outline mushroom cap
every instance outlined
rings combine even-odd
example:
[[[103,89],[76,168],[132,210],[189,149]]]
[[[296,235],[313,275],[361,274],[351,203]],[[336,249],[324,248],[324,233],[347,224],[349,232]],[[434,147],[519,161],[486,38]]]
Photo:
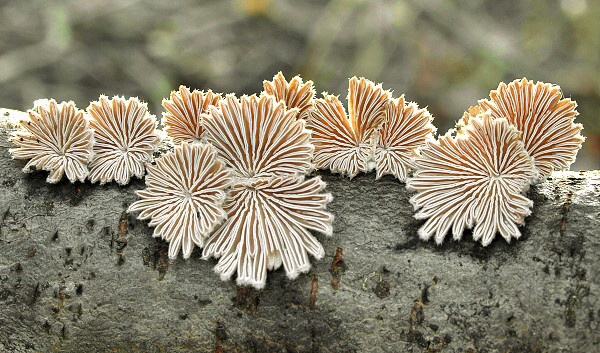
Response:
[[[20,118],[18,122],[19,128],[15,131],[10,139],[18,148],[8,149],[13,159],[30,159],[22,171],[28,173],[33,169],[50,171],[46,181],[50,183],[58,183],[64,174],[71,183],[78,181],[83,182],[89,173],[87,164],[92,155],[92,147],[93,135],[83,111],[77,108],[72,101],[57,103],[54,99],[50,99],[28,111],[28,117]]]
[[[162,104],[164,109],[162,123],[167,134],[177,144],[184,142],[192,143],[202,141],[203,130],[201,115],[208,112],[208,108],[217,104],[222,98],[220,94],[214,93],[210,90],[206,92],[197,90],[190,91],[190,89],[182,85],[178,91],[172,91],[169,99],[163,99]]]
[[[232,181],[229,171],[217,157],[216,151],[211,145],[200,143],[189,144],[184,142],[156,160],[156,164],[147,166],[148,172],[145,179],[146,189],[135,192],[141,198],[129,206],[128,212],[140,212],[138,219],[150,219],[150,226],[155,227],[153,236],[162,238],[169,242],[169,258],[175,259],[181,249],[183,253],[183,258],[189,258],[195,245],[202,248],[205,240],[213,229],[225,219],[226,214],[222,207],[226,195],[225,190]]]
[[[428,143],[421,151],[421,156],[415,160],[416,170],[413,177],[407,180],[407,188],[417,191],[410,201],[418,212],[414,218],[427,220],[417,233],[422,239],[427,240],[434,237],[437,244],[442,243],[447,232],[451,229],[455,241],[460,239],[465,228],[473,228],[473,238],[486,246],[490,244],[498,232],[508,242],[513,238],[520,238],[518,226],[524,223],[524,218],[531,213],[532,201],[524,196],[531,182],[537,177],[537,173],[520,137],[520,133],[504,118],[495,119],[487,112],[473,117],[462,133],[455,137],[448,134]]]
[[[154,116],[149,114],[146,103],[142,103],[136,98],[127,98],[116,96],[111,99],[103,95],[98,100],[91,103],[86,110],[91,118],[90,124],[94,131],[95,140],[93,147],[94,155],[89,165],[90,169],[89,179],[93,183],[100,181],[101,184],[113,181],[125,186],[133,176],[140,178],[144,176],[146,163],[152,161],[152,155],[160,141],[156,129],[157,122]]]
[[[325,186],[324,182],[318,177],[305,180],[298,176],[275,177],[255,179],[236,184],[231,188],[224,207],[228,215],[227,221],[209,238],[203,251],[203,258],[214,257],[220,259],[214,270],[226,281],[237,271],[237,284],[242,285],[250,285],[260,289],[265,286],[267,270],[273,270],[283,265],[288,277],[292,279],[310,269],[309,254],[320,260],[324,255],[324,249],[317,239],[311,234],[310,229],[331,236],[333,216],[324,209],[332,199],[331,195],[321,193]]]
[[[405,101],[404,96],[399,97],[401,98],[391,100],[386,110],[386,119],[381,127],[375,148],[376,178],[378,179],[387,174],[391,174],[401,181],[405,181],[408,176],[409,170],[414,169],[414,165],[413,160],[419,156],[419,148],[424,147],[427,141],[433,139],[433,135],[436,131],[436,127],[432,124],[433,118],[429,112],[424,108],[420,109],[416,103]]]
[[[575,124],[574,120],[579,114],[576,109],[577,104],[569,98],[564,98],[559,85],[541,82],[533,82],[525,78],[506,84],[501,82],[497,89],[490,92],[490,99],[479,100],[480,111],[490,110],[493,118],[505,118],[522,133],[521,138],[529,154],[533,159],[541,177],[546,177],[554,170],[568,169],[571,163],[575,161],[576,155],[585,139],[580,133],[583,128],[582,124]]]
[[[274,96],[277,101],[283,101],[288,109],[295,108],[299,108],[298,117],[300,119],[306,119],[313,107],[315,92],[316,94],[312,81],[303,82],[302,78],[298,75],[294,77],[288,82],[285,78],[281,71],[278,74],[274,76],[272,81],[263,81],[264,93],[270,95]]]
[[[335,173],[339,173],[352,178],[360,172],[365,172],[369,170],[369,161],[373,160],[374,150],[374,138],[377,130],[385,119],[385,111],[391,94],[382,88],[380,84],[376,85],[372,81],[362,78],[353,77],[349,81],[348,106],[349,104],[348,115],[338,97],[324,93],[322,98],[316,100],[314,109],[310,115],[308,128],[312,130],[311,140],[315,146],[314,161],[319,169],[328,169]]]
[[[238,98],[233,94],[229,94],[215,107],[210,107],[210,113],[203,116],[206,140],[213,144],[219,155],[232,170],[238,179],[247,179],[280,175],[305,175],[312,169],[311,161],[313,148],[309,141],[310,132],[306,130],[304,121],[296,118],[299,109],[286,109],[284,102],[276,102],[274,97],[267,95],[259,97],[255,95]]]

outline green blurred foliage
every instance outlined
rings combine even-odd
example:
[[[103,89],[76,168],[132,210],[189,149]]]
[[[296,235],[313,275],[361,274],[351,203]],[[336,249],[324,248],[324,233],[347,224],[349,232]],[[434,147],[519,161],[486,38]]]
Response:
[[[365,76],[424,106],[429,106],[441,134],[452,126],[465,109],[497,87],[498,82],[522,77],[560,84],[565,94],[578,102],[587,140],[573,169],[600,169],[600,0],[533,0],[511,1],[483,0],[333,0],[329,1],[257,0],[162,1],[110,0],[0,0],[0,106],[21,109],[31,108],[33,100],[44,97],[75,101],[82,108],[101,94],[135,96],[148,101],[153,114],[161,115],[160,101],[180,84],[202,89],[250,94],[262,90],[262,82],[281,70],[288,76],[299,74],[314,81],[318,90],[346,96],[348,76]]]

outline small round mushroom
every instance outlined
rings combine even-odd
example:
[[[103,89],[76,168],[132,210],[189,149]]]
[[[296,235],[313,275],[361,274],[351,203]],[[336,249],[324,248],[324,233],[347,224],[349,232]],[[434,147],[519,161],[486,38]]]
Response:
[[[316,100],[314,109],[309,118],[309,127],[312,131],[311,140],[315,147],[314,158],[317,168],[326,169],[352,178],[360,172],[366,172],[371,169],[369,165],[374,156],[376,131],[381,125],[385,118],[385,113],[391,93],[371,81],[364,78],[353,77],[349,81],[348,108],[348,116],[338,97],[324,93],[322,98]]]
[[[203,247],[205,241],[213,229],[225,219],[226,215],[222,207],[225,197],[225,190],[231,182],[230,171],[226,169],[221,161],[217,159],[216,151],[210,145],[201,143],[188,144],[184,142],[174,148],[173,152],[168,152],[156,160],[156,165],[148,165],[148,173],[145,178],[146,189],[135,192],[141,198],[129,206],[128,212],[140,212],[138,219],[150,219],[150,226],[155,227],[153,236],[162,238],[169,242],[169,249],[168,256],[173,260],[182,249],[184,259],[189,258],[195,246]]]
[[[575,124],[574,120],[579,114],[576,109],[577,104],[569,98],[564,98],[559,85],[541,82],[533,82],[524,78],[507,84],[501,82],[497,89],[490,92],[490,99],[479,100],[479,106],[482,111],[490,110],[493,118],[505,118],[522,133],[521,138],[529,154],[533,159],[541,177],[547,177],[554,170],[561,170],[568,169],[571,163],[575,161],[576,155],[585,139],[580,133],[583,128],[582,124]]]
[[[287,109],[295,108],[299,108],[298,119],[306,119],[313,107],[315,92],[312,81],[303,82],[302,78],[298,75],[294,77],[288,82],[285,78],[281,71],[276,75],[275,75],[272,81],[263,81],[264,93],[275,97],[277,101],[281,101],[285,103]]]
[[[436,131],[436,127],[432,124],[433,118],[426,108],[419,108],[417,104],[412,102],[406,102],[403,94],[400,98],[391,100],[386,110],[386,119],[379,131],[379,136],[375,148],[376,178],[378,179],[387,174],[393,175],[402,182],[406,180],[409,170],[414,169],[413,161],[419,154],[419,148],[423,147],[427,141],[433,139],[433,135]]]
[[[484,246],[489,245],[498,232],[508,243],[513,238],[519,238],[521,234],[517,226],[524,224],[524,218],[531,213],[533,202],[524,196],[531,182],[538,176],[532,161],[520,139],[520,133],[504,118],[493,119],[488,111],[471,118],[470,123],[455,137],[449,133],[426,145],[421,151],[421,156],[415,160],[416,170],[413,177],[407,179],[407,188],[417,192],[410,201],[418,212],[414,218],[427,220],[417,233],[424,241],[434,237],[436,243],[441,244],[451,228],[454,240],[460,240],[465,228],[473,228],[473,238]]]
[[[162,105],[167,112],[163,112],[162,124],[167,135],[172,138],[176,145],[185,142],[192,143],[202,141],[203,130],[201,115],[208,112],[208,108],[217,104],[221,99],[221,95],[214,93],[210,90],[206,92],[197,90],[190,91],[190,89],[182,85],[178,91],[172,91],[170,95],[170,99],[163,99]]]
[[[288,277],[293,279],[310,269],[309,254],[320,260],[325,255],[324,249],[317,239],[311,234],[310,229],[331,236],[333,216],[324,209],[332,199],[331,195],[321,193],[325,186],[324,182],[318,177],[305,180],[298,176],[278,177],[256,179],[234,185],[231,189],[224,207],[228,215],[227,221],[209,238],[203,251],[203,258],[214,257],[220,259],[214,270],[220,274],[222,280],[227,280],[237,271],[237,285],[248,285],[260,289],[265,286],[267,271],[276,269],[283,265]]]
[[[98,101],[92,102],[87,109],[91,119],[90,124],[93,129],[95,139],[93,147],[94,155],[89,165],[90,169],[89,179],[93,183],[99,182],[103,184],[113,181],[125,186],[133,176],[140,178],[144,176],[146,163],[152,161],[152,155],[160,141],[156,129],[157,122],[154,116],[149,114],[145,103],[140,102],[137,98],[127,98],[116,96],[111,99],[105,96],[101,96]]]
[[[58,183],[64,174],[71,183],[78,181],[83,182],[89,173],[87,164],[92,155],[92,132],[82,110],[78,109],[72,101],[57,103],[53,98],[35,106],[35,109],[28,111],[28,117],[21,117],[18,122],[18,128],[10,139],[18,148],[8,149],[13,159],[30,159],[22,171],[29,174],[33,169],[50,171],[46,181],[50,183]]]

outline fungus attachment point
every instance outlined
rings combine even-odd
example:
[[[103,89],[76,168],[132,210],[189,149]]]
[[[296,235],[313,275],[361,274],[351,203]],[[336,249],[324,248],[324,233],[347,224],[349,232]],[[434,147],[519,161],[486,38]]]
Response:
[[[73,102],[63,102],[59,104],[55,99],[40,101],[33,110],[28,110],[29,117],[23,117],[18,121],[19,129],[12,134],[11,141],[19,147],[9,150],[12,158],[17,159],[30,159],[22,171],[27,173],[33,170],[45,170],[50,172],[46,181],[50,183],[58,183],[64,174],[71,183],[78,181],[83,182],[89,173],[87,164],[92,155],[92,132],[82,110],[77,109]]]
[[[455,240],[460,240],[465,228],[473,228],[473,238],[486,246],[490,244],[498,232],[508,242],[513,238],[520,238],[518,226],[524,224],[524,218],[531,213],[532,202],[523,195],[537,175],[531,159],[520,140],[520,133],[505,118],[493,119],[488,112],[475,116],[455,138],[448,134],[428,143],[421,151],[421,156],[414,161],[417,169],[413,177],[407,180],[407,188],[418,191],[416,195],[411,198],[411,202],[418,212],[414,218],[427,220],[418,233],[422,239],[427,240],[433,237],[438,244],[442,243],[447,232],[451,229]]]
[[[425,108],[419,109],[416,103],[411,102],[407,103],[402,95],[399,99],[392,99],[386,110],[386,119],[379,132],[379,137],[375,147],[376,177],[378,179],[387,174],[391,174],[401,181],[405,181],[408,176],[409,170],[414,169],[413,159],[419,156],[418,149],[424,146],[427,141],[432,139],[436,129],[432,124],[433,118]]]
[[[172,91],[170,95],[170,99],[163,99],[162,105],[167,112],[163,112],[163,117],[162,122],[167,135],[171,137],[176,144],[186,142],[190,143],[202,141],[203,129],[201,115],[208,112],[209,107],[217,104],[221,99],[221,95],[214,93],[210,90],[206,92],[202,91],[194,90],[190,92],[190,89],[182,85],[178,91]]]
[[[547,83],[530,81],[524,78],[507,84],[501,82],[497,89],[490,92],[490,99],[479,100],[479,106],[482,111],[490,110],[493,118],[505,118],[522,133],[521,138],[541,177],[547,177],[554,170],[560,170],[567,169],[574,160],[585,138],[580,133],[583,128],[581,124],[575,124],[574,120],[578,114],[576,102],[564,97],[559,86]]]
[[[349,91],[348,98],[349,112],[348,116],[338,97],[324,93],[324,97],[315,101],[315,107],[308,120],[312,135],[311,139],[315,147],[314,161],[319,169],[329,169],[334,173],[339,173],[352,178],[360,172],[366,172],[370,169],[369,164],[374,155],[374,138],[377,130],[384,120],[390,93],[367,79],[352,77],[349,82]]]
[[[116,96],[111,99],[105,96],[101,96],[98,101],[91,103],[87,110],[91,118],[90,124],[94,131],[94,155],[90,163],[90,171],[89,178],[93,184],[98,181],[102,184],[113,181],[123,185],[127,184],[133,175],[141,179],[145,171],[145,163],[152,161],[152,154],[160,141],[155,129],[157,124],[155,117],[149,114],[145,103],[141,103],[137,98],[126,99]]]
[[[302,177],[271,177],[234,185],[224,206],[228,216],[227,221],[209,238],[203,251],[203,258],[215,257],[220,260],[214,270],[226,281],[237,271],[237,284],[242,285],[250,285],[260,289],[265,286],[267,270],[273,270],[283,266],[289,279],[293,279],[310,269],[309,254],[320,260],[324,255],[324,249],[317,239],[310,233],[311,229],[331,236],[333,216],[325,211],[325,207],[331,200],[331,195],[319,193],[326,187],[318,176],[304,181]]]
[[[151,219],[149,225],[155,228],[153,236],[162,238],[169,242],[169,257],[175,259],[181,249],[185,258],[189,258],[195,245],[201,247],[206,239],[215,226],[222,222],[226,215],[222,207],[225,197],[225,190],[229,185],[231,181],[230,173],[216,157],[216,151],[208,144],[191,144],[183,143],[156,160],[156,165],[148,167],[148,173],[146,177],[146,189],[135,192],[141,199],[130,205],[128,212],[140,212],[138,219]]]
[[[295,108],[299,108],[298,117],[300,119],[307,119],[309,114],[313,107],[315,92],[312,81],[308,81],[304,82],[300,76],[294,76],[288,83],[283,75],[280,71],[277,75],[275,75],[272,81],[263,81],[264,93],[273,96],[277,100],[285,103],[287,109]]]

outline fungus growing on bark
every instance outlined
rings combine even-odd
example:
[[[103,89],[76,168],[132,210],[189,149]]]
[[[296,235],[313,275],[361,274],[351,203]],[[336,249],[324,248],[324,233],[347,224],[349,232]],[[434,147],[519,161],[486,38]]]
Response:
[[[433,118],[428,111],[424,108],[419,109],[418,105],[412,102],[406,103],[403,95],[398,99],[392,99],[386,110],[386,119],[380,130],[375,149],[376,177],[378,179],[387,174],[392,174],[401,181],[405,181],[408,175],[408,171],[414,168],[413,159],[419,156],[418,149],[424,146],[427,141],[433,138],[436,129],[432,123]]]
[[[242,96],[239,100],[234,94],[229,94],[215,107],[210,107],[210,114],[203,116],[206,140],[214,145],[220,156],[229,167],[233,169],[235,176],[242,179],[263,177],[277,175],[304,175],[312,169],[311,157],[313,148],[309,141],[310,132],[305,129],[305,121],[296,118],[299,109],[286,109],[284,102],[276,102],[272,96],[266,95],[259,97],[255,95],[249,96]]]
[[[315,101],[315,107],[308,120],[312,135],[311,140],[315,146],[314,161],[319,169],[329,169],[334,173],[339,173],[352,178],[360,172],[366,172],[370,169],[369,162],[373,159],[375,147],[374,137],[385,117],[385,110],[389,101],[390,93],[367,79],[354,77],[349,80],[348,109],[348,116],[338,97],[324,93],[324,97]]]
[[[210,145],[198,143],[190,144],[184,142],[174,148],[173,152],[168,152],[156,160],[156,164],[147,166],[148,172],[145,179],[146,189],[135,192],[141,199],[130,205],[128,212],[140,212],[138,219],[151,219],[149,226],[155,227],[153,236],[162,238],[169,242],[169,249],[168,256],[172,259],[176,258],[181,248],[185,259],[189,258],[195,245],[203,248],[204,242],[212,230],[225,219],[226,215],[222,207],[225,197],[225,190],[231,182],[230,173],[216,157],[216,152]]]
[[[277,75],[275,75],[272,81],[263,81],[264,92],[275,97],[277,101],[281,101],[285,103],[287,109],[295,108],[299,108],[298,118],[303,119],[308,118],[308,115],[313,107],[313,103],[315,92],[312,81],[303,82],[302,78],[298,74],[298,76],[293,77],[288,83],[283,75],[280,71]]]
[[[52,99],[36,106],[34,110],[28,110],[28,117],[21,118],[18,122],[19,128],[13,134],[11,141],[18,147],[9,150],[12,158],[17,159],[30,159],[23,169],[25,173],[31,172],[33,168],[50,172],[46,181],[50,183],[58,183],[65,174],[67,178],[72,183],[78,180],[82,183],[89,174],[87,164],[92,155],[92,132],[82,110],[78,109],[72,101],[59,103]]]
[[[523,133],[521,138],[541,177],[546,177],[554,170],[568,169],[585,139],[580,133],[583,128],[581,124],[575,124],[574,120],[578,114],[576,102],[564,97],[559,86],[548,83],[530,81],[525,78],[507,84],[501,82],[497,89],[490,92],[490,99],[479,100],[480,111],[490,110],[493,118],[505,118],[519,130]]]
[[[182,85],[178,91],[172,91],[170,95],[170,99],[163,99],[162,105],[166,110],[163,114],[162,122],[167,135],[171,137],[176,144],[184,142],[192,143],[201,141],[203,131],[201,115],[208,112],[208,108],[217,104],[221,99],[221,95],[214,93],[209,89],[207,92],[195,90],[190,92],[189,88]]]
[[[153,152],[160,141],[156,131],[157,122],[154,116],[149,114],[145,103],[140,102],[137,98],[125,98],[116,96],[111,99],[105,96],[101,96],[98,101],[92,102],[87,109],[91,119],[90,124],[94,131],[95,140],[93,147],[94,155],[89,165],[90,169],[89,179],[94,183],[99,181],[103,184],[113,180],[122,185],[127,184],[132,176],[142,178],[145,171],[145,163],[151,161]]]
[[[497,232],[508,242],[513,238],[520,238],[518,226],[524,224],[524,218],[531,213],[532,202],[523,195],[537,175],[535,168],[520,138],[520,133],[504,118],[493,119],[488,112],[473,117],[462,133],[454,137],[449,134],[439,137],[437,141],[430,142],[421,151],[421,156],[414,161],[417,169],[413,177],[408,179],[407,188],[418,192],[410,201],[418,212],[414,218],[427,220],[417,233],[422,239],[427,240],[433,237],[438,244],[442,243],[447,232],[451,229],[455,240],[459,240],[465,228],[473,228],[473,238],[484,246],[490,245]]]
[[[256,179],[234,185],[224,206],[228,214],[228,220],[209,238],[203,251],[204,258],[214,257],[220,259],[214,270],[226,281],[236,272],[238,285],[250,285],[259,289],[265,286],[267,270],[278,269],[282,264],[289,278],[294,280],[300,273],[307,272],[310,268],[308,253],[320,260],[324,255],[324,248],[309,230],[317,231],[331,236],[333,216],[325,210],[325,205],[331,201],[331,195],[321,193],[325,186],[319,177],[304,180],[299,177],[276,177]]]
[[[320,193],[325,185],[320,178],[304,180],[304,175],[311,170],[312,148],[304,120],[296,118],[299,109],[286,109],[284,102],[278,102],[271,95],[255,96],[243,96],[239,99],[232,95],[228,95],[217,106],[210,109],[210,114],[203,117],[206,139],[214,145],[220,156],[234,172],[234,182],[224,206],[229,218],[209,239],[203,252],[204,259],[213,256],[220,259],[214,270],[220,274],[222,279],[227,281],[237,270],[237,284],[262,288],[265,284],[267,270],[284,266],[288,277],[295,278],[299,273],[308,271],[310,265],[307,254],[320,258],[324,255],[323,248],[309,230],[331,234],[333,216],[325,210],[325,206],[331,199],[331,195]]]

